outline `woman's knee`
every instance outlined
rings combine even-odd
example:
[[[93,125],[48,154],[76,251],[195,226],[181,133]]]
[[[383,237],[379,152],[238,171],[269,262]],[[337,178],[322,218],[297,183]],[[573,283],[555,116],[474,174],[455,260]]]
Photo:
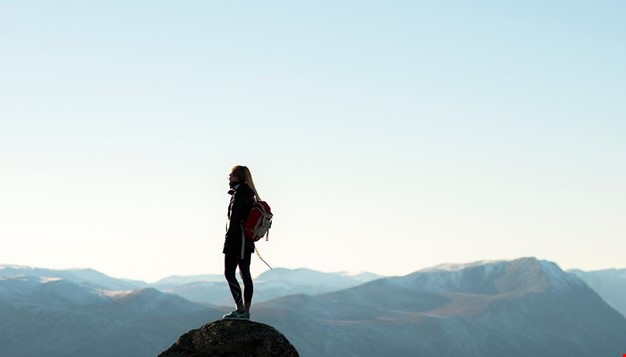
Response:
[[[231,280],[236,279],[236,274],[235,269],[225,269],[224,272],[224,276],[227,280]]]
[[[240,276],[242,280],[246,283],[251,283],[252,281],[251,274],[249,270],[240,270]]]

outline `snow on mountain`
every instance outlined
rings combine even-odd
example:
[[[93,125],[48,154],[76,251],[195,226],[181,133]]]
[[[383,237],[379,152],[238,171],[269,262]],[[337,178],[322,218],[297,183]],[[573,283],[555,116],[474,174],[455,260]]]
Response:
[[[62,279],[23,275],[16,277],[0,277],[0,356],[36,356],[67,357],[90,356],[95,357],[118,356],[154,356],[171,344],[184,332],[201,324],[220,317],[224,312],[190,302],[178,296],[162,293],[153,288],[130,291],[103,291],[86,284],[79,284]]]
[[[443,271],[457,271],[475,267],[483,267],[488,272],[494,265],[499,264],[507,261],[503,260],[482,260],[466,263],[445,263],[430,267],[419,270],[418,272]]]
[[[559,355],[578,356],[614,355],[625,348],[626,320],[573,274],[564,272],[554,263],[533,258],[523,258],[510,261],[486,261],[463,264],[447,264],[420,270],[402,277],[381,278],[364,283],[355,282],[353,273],[322,273],[306,269],[278,269],[257,279],[253,317],[281,329],[304,355],[327,356],[345,355],[376,356],[384,355],[405,356],[423,355],[449,357],[462,355],[488,357],[505,355],[514,357]],[[74,270],[67,273],[44,269],[3,265],[0,269],[0,329],[3,333],[0,355],[15,356],[43,355],[64,357],[84,355],[86,350],[95,357],[115,355],[153,355],[187,329],[220,316],[222,311],[187,301],[183,298],[148,288],[111,291],[92,281],[102,277],[92,271]],[[214,299],[231,300],[225,282],[196,282],[180,286],[196,294],[211,293]],[[322,294],[318,292],[338,282],[356,285]],[[263,302],[274,295],[281,298]],[[294,293],[303,291],[312,292],[307,295]],[[28,354],[29,349],[37,349],[35,354]],[[72,282],[63,275],[78,280]]]
[[[108,299],[103,298],[97,291],[75,283],[59,278],[52,278],[32,276],[22,276],[13,278],[3,277],[0,281],[0,302],[11,306],[30,309],[28,310],[37,312],[48,311],[63,311],[69,305],[77,307],[80,306],[90,306],[96,304],[107,303]]]
[[[8,278],[10,277],[0,277],[0,301],[6,301],[13,298],[18,298],[21,296],[25,296],[32,295],[39,286],[41,282],[38,277],[26,277]]]
[[[522,258],[509,261],[486,261],[463,264],[450,264],[423,270],[401,277],[384,278],[346,289],[316,296],[298,295],[287,296],[255,305],[255,312],[265,321],[281,330],[303,355],[328,356],[435,356],[444,357],[467,356],[493,357],[500,356],[572,356],[583,357],[621,355],[626,347],[626,319],[608,305],[592,290],[579,279],[563,271],[554,263],[533,258]]]
[[[112,290],[128,290],[142,288],[148,286],[145,282],[122,279],[118,279],[110,277],[93,269],[78,269],[58,270],[15,265],[0,265],[0,277],[22,277],[29,276],[43,278],[57,278],[76,283],[90,286],[96,288]]]
[[[205,274],[201,275],[193,275],[185,276],[175,275],[164,278],[154,282],[149,285],[154,286],[160,289],[170,288],[175,286],[179,286],[192,283],[201,282],[223,282],[225,279],[222,274]]]
[[[566,289],[570,287],[576,287],[581,286],[586,284],[583,281],[574,275],[566,272],[561,269],[556,263],[542,260],[540,263],[541,268],[551,287],[555,289]]]
[[[356,285],[363,282],[362,278],[366,275],[361,275],[360,279],[344,272],[334,273],[329,273],[317,271],[305,268],[292,269],[282,268],[276,268],[266,271],[258,276],[256,280],[260,282],[275,282],[314,285],[322,285],[330,287],[335,287],[343,288]]]
[[[93,288],[103,296],[114,297],[120,297],[133,291],[153,287],[163,292],[178,295],[192,301],[207,305],[232,305],[232,298],[222,275],[212,274],[185,276],[170,276],[152,284],[113,278],[92,269],[81,269],[57,270],[14,265],[0,265],[0,279],[7,278],[21,278],[32,277],[36,279],[62,280]],[[351,273],[324,273],[309,269],[294,269],[276,268],[262,274],[255,279],[255,301],[260,302],[287,295],[301,293],[312,295],[338,290],[358,285],[379,277],[374,274],[365,272]]]
[[[367,272],[362,272],[358,274],[353,276],[353,278],[363,282],[366,282],[378,279],[385,277],[384,276],[373,273]]]
[[[365,271],[354,271],[352,272],[339,272],[338,274],[349,277],[363,283],[366,282],[378,279],[383,277],[383,276],[373,273]]]
[[[187,300],[177,295],[164,293],[154,288],[147,288],[143,289],[113,295],[109,295],[114,302],[122,304],[128,308],[132,308],[133,311],[145,313],[156,312],[162,315],[176,314],[183,310],[200,312],[205,308],[198,305],[192,304]]]
[[[583,284],[580,280],[573,276],[564,272],[554,263],[533,258],[522,258],[511,261],[498,260],[473,262],[465,264],[447,264],[421,270],[403,277],[396,278],[392,281],[398,285],[406,288],[432,292],[460,292],[487,295],[510,293],[519,293],[531,291],[544,291],[548,289],[562,289]]]
[[[366,272],[361,272],[353,274],[343,272],[333,273],[326,273],[304,268],[297,269],[275,268],[263,273],[254,279],[255,288],[254,299],[256,303],[284,296],[294,294],[303,294],[314,295],[347,288],[378,278],[379,276]],[[233,301],[223,276],[219,275],[200,275],[202,276],[176,277],[170,277],[153,284],[153,286],[165,292],[179,295],[191,301],[207,304],[218,305],[232,305]],[[205,281],[194,281],[199,278]]]

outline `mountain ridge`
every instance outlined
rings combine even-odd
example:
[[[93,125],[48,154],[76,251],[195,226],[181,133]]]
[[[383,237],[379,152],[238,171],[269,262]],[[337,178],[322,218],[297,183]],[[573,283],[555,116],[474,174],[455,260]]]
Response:
[[[626,349],[626,318],[613,309],[581,280],[563,271],[554,263],[533,258],[521,258],[516,260],[482,264],[471,264],[451,270],[413,273],[403,277],[382,278],[355,287],[316,296],[294,295],[262,303],[257,306],[264,321],[282,329],[303,355],[332,356],[336,355],[357,356],[377,356],[382,354],[398,356],[430,355],[445,356],[548,356],[559,355],[592,357],[617,354]],[[313,343],[311,336],[325,336],[337,342],[333,346],[320,348]],[[378,341],[377,345],[367,344],[373,340]],[[365,344],[369,348],[357,348]]]
[[[304,356],[412,356],[419,355],[492,357],[505,355],[512,357],[564,355],[578,357],[613,355],[625,349],[626,319],[576,276],[563,271],[553,262],[526,257],[519,259],[450,265],[397,277],[384,277],[348,288],[314,295],[295,294],[252,304],[252,319],[279,328]],[[121,291],[106,291],[87,283],[78,283],[47,276],[32,276],[7,277],[0,274],[0,337],[0,355],[47,356],[152,356],[169,345],[184,331],[221,316],[227,308],[214,308],[161,292],[151,287]],[[97,345],[98,353],[87,353]]]

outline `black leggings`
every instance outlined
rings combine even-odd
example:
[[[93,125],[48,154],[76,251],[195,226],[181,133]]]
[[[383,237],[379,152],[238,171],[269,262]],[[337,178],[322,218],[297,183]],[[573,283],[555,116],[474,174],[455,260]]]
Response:
[[[253,294],[253,284],[250,272],[251,252],[247,251],[244,255],[244,259],[240,259],[240,254],[225,254],[225,266],[224,275],[229,285],[230,290],[238,309],[249,309]],[[240,275],[243,281],[244,288],[243,295],[243,302],[242,299],[242,292],[239,284],[236,278],[235,273],[237,267],[239,267]]]

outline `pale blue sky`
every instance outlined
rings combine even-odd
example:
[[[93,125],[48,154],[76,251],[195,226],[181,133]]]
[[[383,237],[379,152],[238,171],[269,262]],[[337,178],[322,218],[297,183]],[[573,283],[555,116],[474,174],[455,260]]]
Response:
[[[388,275],[403,274],[439,263],[535,256],[557,262],[564,268],[595,269],[626,266],[626,69],[626,4],[620,1],[475,1],[217,2],[207,1],[163,2],[1,1],[0,14],[0,262],[57,268],[92,267],[114,276],[153,280],[170,274],[221,273],[228,170],[236,163],[250,166],[262,196],[270,202],[277,216],[270,240],[259,245],[267,261],[279,267],[307,267],[323,271],[366,270]],[[266,269],[258,259],[253,264],[256,274]]]

